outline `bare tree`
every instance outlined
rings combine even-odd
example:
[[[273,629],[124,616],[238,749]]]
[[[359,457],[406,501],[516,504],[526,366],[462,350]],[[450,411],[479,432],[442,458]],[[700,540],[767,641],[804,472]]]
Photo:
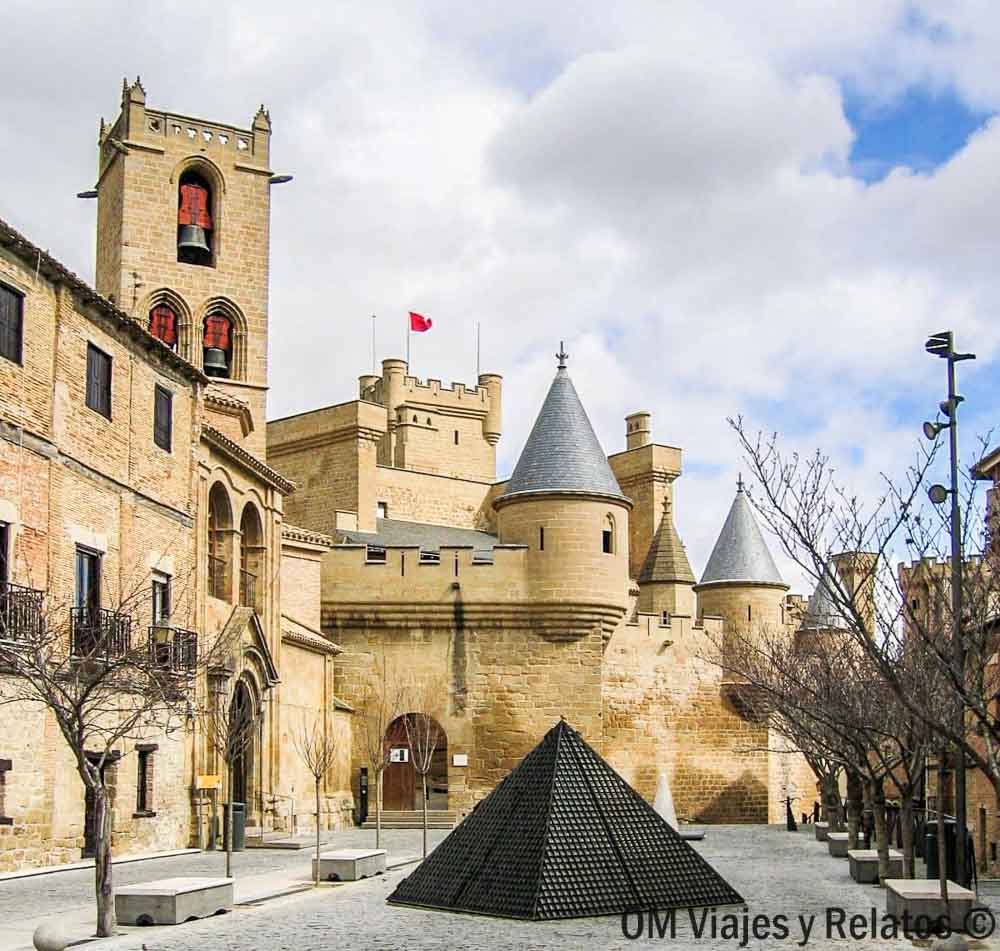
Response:
[[[375,777],[376,848],[381,847],[381,823],[384,771],[390,762],[391,744],[388,734],[390,726],[406,711],[409,684],[392,663],[386,658],[384,650],[376,653],[361,692],[361,702],[355,716],[355,724],[360,719],[361,733],[369,766]]]
[[[428,778],[434,764],[434,756],[444,734],[441,726],[434,714],[440,714],[442,699],[447,696],[446,686],[433,679],[425,683],[419,692],[414,692],[412,697],[413,705],[419,710],[404,714],[403,720],[410,757],[414,770],[421,780],[422,796],[423,856],[427,857],[428,821]]]
[[[314,780],[316,828],[315,863],[314,876],[316,886],[320,884],[321,827],[321,785],[324,778],[335,765],[339,749],[329,716],[325,711],[309,719],[304,715],[302,725],[293,733],[293,742],[300,758]]]
[[[96,935],[103,938],[116,932],[111,843],[113,825],[110,776],[125,744],[155,735],[168,736],[186,728],[191,718],[191,695],[199,672],[205,669],[211,654],[192,631],[175,626],[170,617],[154,616],[151,575],[134,571],[119,594],[94,586],[74,605],[61,603],[39,591],[7,582],[0,591],[0,703],[44,710],[52,716],[71,754],[92,809],[92,824],[88,831],[95,859]],[[185,592],[175,584],[173,618],[185,617]]]

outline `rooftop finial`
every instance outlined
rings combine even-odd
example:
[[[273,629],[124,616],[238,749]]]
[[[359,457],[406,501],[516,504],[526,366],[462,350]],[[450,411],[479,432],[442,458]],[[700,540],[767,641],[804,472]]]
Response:
[[[744,490],[744,483],[742,479],[742,473],[738,473],[737,489],[738,493],[742,493]]]
[[[558,361],[558,369],[566,369],[566,362],[569,358],[569,354],[565,352],[564,342],[560,340],[560,351],[555,355]]]

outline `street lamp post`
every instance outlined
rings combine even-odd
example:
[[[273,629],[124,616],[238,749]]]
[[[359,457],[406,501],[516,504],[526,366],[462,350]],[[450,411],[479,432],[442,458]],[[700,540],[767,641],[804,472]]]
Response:
[[[935,483],[928,492],[931,501],[939,505],[943,504],[950,494],[952,636],[953,661],[957,678],[964,685],[965,671],[965,651],[962,624],[963,578],[961,516],[959,499],[957,415],[959,403],[964,399],[956,391],[955,363],[976,358],[972,353],[955,353],[953,332],[947,331],[930,336],[925,345],[927,352],[947,360],[948,388],[948,400],[940,404],[941,411],[949,418],[947,423],[924,423],[924,434],[933,440],[943,428],[949,429],[950,459],[950,489]],[[960,743],[955,756],[956,876],[961,886],[968,887],[970,883],[967,873],[967,817],[964,748]],[[960,696],[956,727],[958,735],[965,736],[965,702]]]

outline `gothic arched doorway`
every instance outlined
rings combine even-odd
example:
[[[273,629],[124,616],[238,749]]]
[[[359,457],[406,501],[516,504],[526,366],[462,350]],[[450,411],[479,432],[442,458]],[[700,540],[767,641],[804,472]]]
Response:
[[[383,808],[388,811],[399,810],[404,811],[421,810],[422,782],[412,763],[407,740],[405,717],[399,717],[391,723],[386,733],[386,742],[390,750],[390,764],[386,767],[383,779]],[[448,810],[448,765],[447,736],[443,727],[429,715],[411,713],[404,716],[427,719],[423,726],[423,735],[428,736],[427,727],[436,734],[436,742],[431,756],[427,784],[428,789],[427,806],[429,810]]]
[[[234,740],[230,766],[232,773],[232,796],[234,802],[247,804],[249,808],[253,772],[254,744],[256,736],[253,698],[246,683],[242,679],[236,685],[230,707],[230,737]]]

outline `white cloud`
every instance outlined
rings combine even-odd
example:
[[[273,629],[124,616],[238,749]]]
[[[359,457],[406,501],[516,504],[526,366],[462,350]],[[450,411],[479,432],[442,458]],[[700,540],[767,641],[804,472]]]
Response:
[[[573,375],[608,452],[623,448],[623,414],[641,407],[653,410],[655,438],[684,448],[692,473],[678,483],[677,521],[699,572],[729,506],[739,459],[725,417],[742,412],[804,450],[821,443],[862,491],[905,457],[917,420],[899,419],[899,401],[932,406],[940,397],[940,371],[921,352],[925,333],[950,325],[981,354],[973,373],[989,377],[1000,331],[992,309],[1000,291],[994,248],[1000,128],[991,124],[946,166],[927,176],[900,170],[872,187],[846,177],[851,139],[837,83],[847,79],[874,101],[891,102],[910,82],[951,86],[977,109],[1000,106],[995,50],[1000,18],[989,4],[826,1],[779,5],[730,2],[507,4],[484,8],[449,2],[347,5],[48,3],[41,31],[38,4],[15,0],[4,8],[5,56],[0,69],[0,172],[8,184],[1,214],[86,276],[92,274],[93,206],[71,197],[94,180],[96,118],[113,115],[122,74],[142,74],[152,105],[244,124],[262,99],[272,110],[274,168],[296,174],[294,183],[273,191],[272,416],[349,398],[370,363],[370,314],[378,313],[380,357],[402,353],[404,312],[411,307],[434,316],[434,331],[413,338],[416,373],[469,381],[475,375],[475,322],[483,322],[484,367],[506,375],[504,465],[509,471],[548,384],[559,339],[568,341]]]

